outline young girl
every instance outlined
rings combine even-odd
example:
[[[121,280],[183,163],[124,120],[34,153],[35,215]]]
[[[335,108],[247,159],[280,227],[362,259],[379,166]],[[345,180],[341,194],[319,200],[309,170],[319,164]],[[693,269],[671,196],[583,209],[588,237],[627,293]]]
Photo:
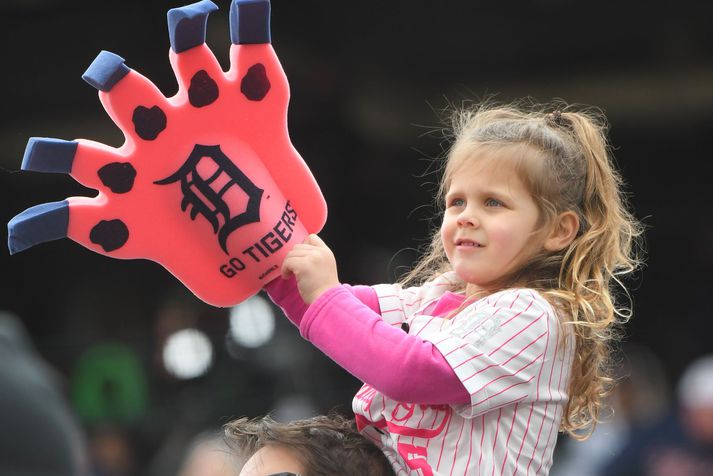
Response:
[[[430,249],[406,279],[412,288],[401,284],[353,287],[339,283],[333,252],[314,234],[291,251],[283,263],[283,279],[274,280],[266,289],[308,340],[365,383],[354,399],[353,407],[359,429],[381,447],[399,475],[548,474],[559,429],[579,437],[596,423],[609,382],[607,364],[613,328],[626,316],[616,305],[612,287],[637,266],[632,248],[641,228],[626,208],[621,190],[621,180],[608,155],[603,121],[591,113],[565,109],[547,113],[541,110],[485,106],[459,113],[455,125],[455,140],[447,159],[438,200],[444,207],[441,229],[434,235]]]

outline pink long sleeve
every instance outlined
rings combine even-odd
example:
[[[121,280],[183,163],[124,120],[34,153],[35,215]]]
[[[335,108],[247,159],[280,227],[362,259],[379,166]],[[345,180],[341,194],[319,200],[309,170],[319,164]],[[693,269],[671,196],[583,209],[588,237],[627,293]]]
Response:
[[[470,395],[443,356],[433,344],[384,322],[374,309],[366,305],[348,289],[338,286],[327,291],[305,310],[300,323],[301,334],[351,374],[394,400],[411,403],[440,404],[461,404],[470,402]]]
[[[278,278],[273,280],[269,283],[264,288],[273,302],[280,306],[283,311],[290,321],[298,327],[303,317],[309,306],[303,301],[299,293],[294,275],[286,279]],[[380,313],[378,297],[375,291],[370,286],[359,286],[341,285],[347,289],[358,299],[376,313]]]

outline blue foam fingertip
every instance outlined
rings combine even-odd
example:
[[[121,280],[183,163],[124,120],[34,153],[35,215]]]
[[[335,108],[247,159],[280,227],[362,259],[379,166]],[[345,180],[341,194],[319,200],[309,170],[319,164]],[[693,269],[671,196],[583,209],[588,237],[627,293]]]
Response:
[[[22,170],[57,173],[70,173],[71,171],[78,144],[76,141],[69,141],[52,138],[46,138],[34,137],[29,139],[28,143],[25,150],[21,167]]]
[[[29,248],[37,244],[66,237],[69,221],[69,201],[47,203],[34,206],[20,213],[8,222],[8,248],[11,255]]]
[[[180,53],[187,50],[205,43],[207,24],[207,18],[211,12],[218,10],[218,6],[209,0],[203,0],[196,3],[177,8],[170,9],[167,14],[169,36],[172,50],[176,53]]]
[[[127,74],[131,71],[124,63],[125,60],[121,57],[108,51],[102,50],[97,56],[82,76],[82,79],[100,91],[108,92]]]
[[[230,12],[230,22],[231,42],[234,44],[262,44],[271,42],[270,21],[270,14],[271,8],[269,0],[233,0]]]

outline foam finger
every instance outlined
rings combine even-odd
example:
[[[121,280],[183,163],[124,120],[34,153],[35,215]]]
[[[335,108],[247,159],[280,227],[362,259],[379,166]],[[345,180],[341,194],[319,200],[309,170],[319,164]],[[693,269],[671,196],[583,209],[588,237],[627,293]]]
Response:
[[[271,107],[284,112],[285,122],[289,88],[285,74],[271,44],[270,17],[271,8],[269,0],[234,0],[231,5],[230,18],[231,40],[232,44],[230,54],[231,67],[228,76],[234,81],[239,81],[239,90],[247,101],[246,107],[261,105],[260,109],[255,107],[256,122],[261,122],[262,111]],[[275,114],[269,114],[270,121],[274,121]]]
[[[136,243],[135,237],[131,225],[120,215],[119,211],[113,209],[104,196],[100,195],[94,198],[84,197],[72,197],[67,200],[69,204],[69,220],[67,230],[67,237],[71,238],[89,249],[98,253],[118,258],[132,258],[136,257],[132,249]]]
[[[34,137],[28,141],[21,166],[22,170],[70,174],[79,182],[88,187],[105,191],[109,193],[127,193],[132,189],[137,172],[130,162],[114,148],[95,142],[82,140],[68,141],[59,139]]]
[[[200,108],[208,106],[216,101],[220,95],[220,89],[222,85],[223,72],[218,61],[205,43],[207,20],[210,13],[219,9],[211,0],[204,0],[187,6],[168,10],[168,25],[171,48],[169,55],[170,60],[179,84],[178,98],[186,97],[193,107]]]
[[[27,209],[10,220],[8,224],[8,247],[11,255],[24,250],[38,244],[66,237],[67,233],[69,217],[69,203],[65,200],[63,201],[40,204]]]
[[[99,97],[104,107],[111,118],[123,132],[127,140],[138,141],[153,141],[167,128],[168,124],[169,105],[165,97],[150,80],[125,65],[123,58],[107,51],[101,51],[81,78],[99,90]]]

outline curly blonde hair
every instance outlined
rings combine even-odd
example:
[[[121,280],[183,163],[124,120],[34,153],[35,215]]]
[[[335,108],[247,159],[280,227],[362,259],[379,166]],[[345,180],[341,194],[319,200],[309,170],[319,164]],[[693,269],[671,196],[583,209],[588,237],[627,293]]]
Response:
[[[571,371],[568,400],[560,429],[579,439],[587,438],[599,420],[605,399],[613,384],[610,359],[612,345],[618,338],[618,328],[632,315],[629,308],[616,302],[622,297],[631,302],[621,277],[634,271],[640,264],[642,226],[630,212],[623,191],[623,182],[613,163],[606,137],[608,128],[603,114],[594,108],[580,109],[560,103],[544,105],[530,104],[498,106],[485,104],[456,111],[452,118],[453,143],[448,154],[439,188],[438,205],[441,209],[453,175],[464,162],[491,151],[504,151],[513,153],[489,155],[509,159],[540,210],[540,225],[547,226],[561,213],[571,210],[577,214],[580,224],[577,235],[570,245],[558,252],[542,251],[522,267],[498,281],[499,288],[526,287],[536,289],[558,309],[562,324],[569,327],[575,338],[576,352]],[[420,284],[451,269],[437,229],[425,254],[402,280],[402,284]]]

